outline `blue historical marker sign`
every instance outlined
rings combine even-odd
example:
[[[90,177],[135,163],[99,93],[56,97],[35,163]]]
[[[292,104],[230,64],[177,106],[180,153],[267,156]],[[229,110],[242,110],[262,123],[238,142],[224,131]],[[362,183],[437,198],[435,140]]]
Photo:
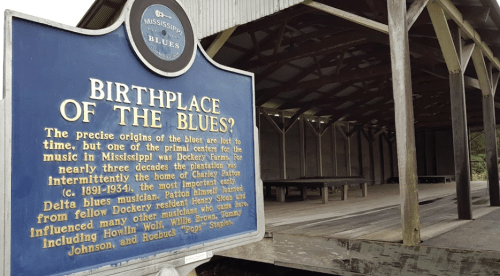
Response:
[[[220,250],[259,240],[263,235],[262,195],[257,172],[258,157],[256,150],[253,75],[217,65],[207,57],[195,39],[191,24],[182,7],[174,0],[147,0],[128,3],[117,24],[98,32],[58,26],[54,23],[15,13],[7,13],[6,82],[4,98],[0,103],[2,137],[0,143],[1,167],[5,169],[0,194],[4,203],[0,208],[2,224],[0,239],[5,275],[58,275],[97,272],[110,274],[125,270],[133,263],[135,269],[163,261],[177,260],[197,254]]]

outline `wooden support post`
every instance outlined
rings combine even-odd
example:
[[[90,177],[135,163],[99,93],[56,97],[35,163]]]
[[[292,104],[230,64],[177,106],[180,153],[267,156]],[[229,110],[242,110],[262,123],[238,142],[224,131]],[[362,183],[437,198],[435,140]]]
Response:
[[[279,150],[280,156],[280,175],[281,179],[287,179],[286,164],[286,132],[282,130],[281,129],[280,136],[279,146],[280,152]],[[280,115],[281,125],[283,126],[285,122],[285,120],[283,112],[281,112]]]
[[[279,202],[285,202],[286,189],[285,187],[277,186],[276,187],[276,201]]]
[[[367,188],[368,190],[367,186],[368,188],[368,183],[364,182],[366,183],[361,184],[362,186],[362,197],[367,197],[367,192],[368,194]]]
[[[423,167],[424,171],[419,173],[422,175],[430,175],[428,174],[427,165],[427,150],[426,137],[426,133],[427,132],[423,131],[421,136],[422,141],[423,155],[424,166]]]
[[[469,128],[468,131],[468,139],[469,155],[469,159],[470,161],[472,157],[471,154],[471,146],[472,148],[471,132]],[[472,170],[472,166],[473,165],[469,166],[470,176],[472,182],[472,176],[473,172]],[[489,182],[487,182],[488,188],[489,190]],[[483,110],[483,116],[484,114],[484,108]]]
[[[463,52],[461,36],[459,28],[455,28],[451,32],[443,10],[439,5],[431,1],[427,6],[439,43],[449,71],[450,91],[450,99],[452,120],[454,153],[455,172],[457,196],[458,214],[459,219],[468,220],[472,219],[470,180],[468,137],[466,107],[465,95],[464,66],[462,57]]]
[[[450,90],[453,133],[453,137],[456,185],[457,193],[458,215],[459,219],[466,220],[472,219],[471,198],[469,161],[467,127],[467,119],[466,117],[464,76],[462,72],[458,73],[450,74]]]
[[[393,143],[389,137],[387,136],[389,135],[384,135],[384,139],[385,138],[388,145],[389,155],[390,176],[392,178],[396,177],[395,176],[394,169],[394,156]]]
[[[348,176],[352,176],[352,171],[351,146],[351,137],[347,137],[346,135],[346,163]],[[348,132],[350,131],[349,128],[349,123],[347,123],[347,127],[346,127]]]
[[[256,107],[257,122],[258,134],[259,145],[262,145],[262,137],[261,132],[262,134],[261,121],[261,111],[260,107]],[[271,196],[271,186],[265,186],[265,196],[267,196],[267,197]],[[259,147],[259,156],[262,157],[262,147]],[[260,173],[261,176],[262,174],[262,166],[259,167]]]
[[[325,204],[328,202],[328,185],[327,187],[326,185],[321,188],[322,194],[322,203]]]
[[[500,206],[499,182],[498,167],[498,159],[496,139],[496,125],[494,99],[494,93],[498,79],[498,76],[493,77],[492,75],[486,66],[482,52],[478,48],[474,48],[472,56],[482,93],[483,119],[485,142],[485,151],[488,176],[488,184],[491,206]]]
[[[359,129],[358,127],[357,135],[358,157],[359,175],[364,175],[363,165],[362,146],[362,137],[361,133],[362,131],[361,126]]]
[[[420,221],[419,217],[418,184],[416,164],[416,156],[412,92],[408,32],[407,28],[406,7],[406,1],[400,0],[388,0],[388,18],[391,60],[395,115],[395,120],[399,175],[399,181],[401,204],[402,230],[403,245],[418,245],[420,242]]]
[[[490,203],[491,206],[500,206],[499,172],[498,171],[498,159],[496,139],[496,123],[495,116],[494,97],[490,95],[491,96],[483,96],[482,102],[483,104],[483,118],[484,124],[485,146],[485,150],[487,167],[489,187]]]
[[[348,185],[342,185],[341,198],[341,200],[347,200],[348,192]]]
[[[381,136],[379,136],[379,146],[380,158],[381,180],[381,184],[384,184],[385,182],[385,165],[384,154],[383,137]]]
[[[334,123],[331,128],[331,134],[333,150],[332,155],[333,173],[334,177],[338,175],[338,169],[337,150],[337,133],[336,126]]]
[[[299,120],[299,133],[300,153],[300,176],[305,178],[306,174],[306,162],[305,143],[305,119],[306,118],[302,117]]]
[[[285,120],[283,112],[280,113],[280,124],[279,126],[267,112],[265,109],[261,109],[262,113],[271,124],[276,131],[278,132],[279,136],[279,155],[280,179],[287,179],[286,166],[286,132],[284,129],[285,124]],[[276,200],[279,202],[284,202],[285,200],[286,188],[277,186],[276,189]]]
[[[320,121],[318,117],[317,122],[317,128],[314,128],[313,130],[316,136],[317,140],[317,172],[318,176],[323,176],[323,167],[322,148],[322,134],[320,130]]]
[[[370,128],[367,137],[369,149],[370,169],[370,178],[372,185],[375,184],[375,170],[374,149],[373,142],[374,144],[373,134],[371,129]],[[363,185],[361,185],[361,188],[363,188]]]
[[[433,150],[433,157],[432,155],[433,161],[433,165],[434,163],[433,169],[433,173],[436,174],[437,174],[438,170],[437,159],[437,155],[436,140],[436,132],[434,131],[432,132]]]
[[[425,169],[426,175],[435,175],[434,164],[435,164],[434,160],[435,152],[435,146],[432,140],[428,138],[432,137],[433,131],[425,131],[424,134],[424,139],[425,149],[424,153],[425,159]]]
[[[299,133],[300,153],[300,176],[305,178],[306,174],[306,163],[305,142],[305,118],[306,117],[302,116],[298,118],[299,122]],[[302,199],[305,200],[307,199],[307,187],[302,187],[301,192]]]
[[[279,149],[280,157],[280,178],[283,179],[287,179],[286,164],[286,132],[282,129],[280,133]],[[277,198],[278,202],[284,202],[285,200],[286,191],[286,187],[277,187],[277,191],[279,190],[279,193],[277,192]],[[283,112],[280,113],[281,126],[285,126],[285,120]]]
[[[307,200],[307,187],[303,186],[301,189],[301,197],[303,201]]]

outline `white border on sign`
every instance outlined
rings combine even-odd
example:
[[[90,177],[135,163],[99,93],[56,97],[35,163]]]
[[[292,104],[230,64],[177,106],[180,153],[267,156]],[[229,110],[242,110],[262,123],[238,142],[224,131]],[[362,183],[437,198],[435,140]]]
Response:
[[[10,276],[11,258],[11,198],[12,122],[12,18],[15,17],[46,25],[74,33],[92,36],[105,35],[115,30],[123,24],[132,4],[135,0],[128,3],[115,23],[107,28],[99,30],[88,30],[70,26],[44,19],[8,10],[5,11],[4,62],[4,74],[3,99],[0,99],[0,198],[4,200],[0,204],[0,268],[1,276]],[[210,251],[214,253],[251,243],[259,241],[264,237],[265,228],[262,181],[260,175],[260,159],[258,147],[258,130],[256,126],[256,111],[254,107],[252,111],[254,127],[253,125],[255,169],[255,180],[257,231],[201,244],[171,252],[161,253],[143,258],[132,259],[112,265],[107,265],[95,269],[78,272],[70,275],[119,275],[137,275],[157,272],[167,265],[181,266],[186,264],[186,257],[201,253]],[[220,69],[251,77],[254,85],[254,74],[252,73],[224,66],[212,60],[205,52],[195,35],[195,44],[209,62]],[[255,84],[252,88],[252,106],[255,106]]]

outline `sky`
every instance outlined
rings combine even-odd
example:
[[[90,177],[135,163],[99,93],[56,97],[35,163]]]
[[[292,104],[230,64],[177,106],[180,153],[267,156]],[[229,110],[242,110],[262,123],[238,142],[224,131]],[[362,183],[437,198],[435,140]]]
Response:
[[[0,49],[0,85],[3,86],[3,73],[4,33],[4,24],[5,18],[4,13],[6,9],[15,11],[61,23],[72,26],[76,26],[80,20],[91,6],[94,0],[0,0],[0,9],[2,17],[0,21],[0,34],[1,38]]]

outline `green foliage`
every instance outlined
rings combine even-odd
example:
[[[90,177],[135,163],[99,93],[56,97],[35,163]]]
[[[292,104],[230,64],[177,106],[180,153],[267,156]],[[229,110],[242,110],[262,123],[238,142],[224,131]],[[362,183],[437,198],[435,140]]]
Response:
[[[472,139],[470,147],[471,161],[472,176],[472,180],[487,180],[487,173],[485,153],[485,142],[484,133],[479,132],[475,132],[470,134],[470,139]],[[497,151],[498,147],[500,134],[500,128],[497,126]]]

